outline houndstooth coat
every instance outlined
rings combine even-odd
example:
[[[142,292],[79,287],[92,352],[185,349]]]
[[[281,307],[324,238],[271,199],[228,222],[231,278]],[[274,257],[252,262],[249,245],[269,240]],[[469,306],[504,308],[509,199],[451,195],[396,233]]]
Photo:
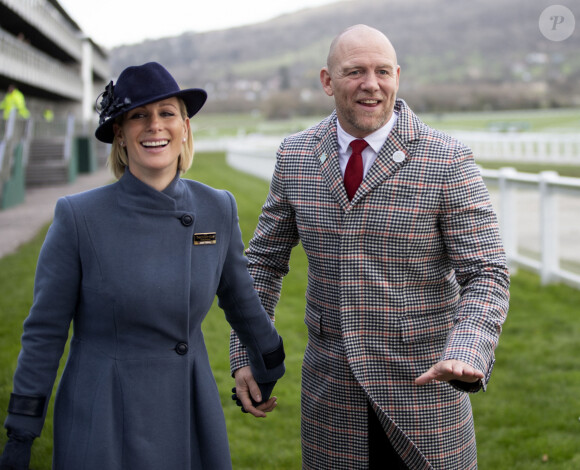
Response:
[[[292,248],[301,242],[309,260],[305,322],[308,329],[308,343],[303,362],[302,391],[302,443],[304,469],[362,469],[368,467],[367,405],[370,401],[395,449],[411,469],[467,470],[477,468],[475,436],[469,395],[458,384],[438,383],[417,387],[413,380],[440,360],[459,359],[484,372],[485,378],[473,391],[486,387],[494,362],[494,351],[508,309],[509,279],[496,216],[470,150],[456,140],[423,124],[401,100],[397,100],[398,121],[353,199],[348,201],[338,163],[335,112],[316,126],[286,139],[280,146],[270,190],[257,229],[247,251],[252,276],[266,310],[273,316]],[[234,337],[232,347],[232,369],[244,365],[244,355]]]

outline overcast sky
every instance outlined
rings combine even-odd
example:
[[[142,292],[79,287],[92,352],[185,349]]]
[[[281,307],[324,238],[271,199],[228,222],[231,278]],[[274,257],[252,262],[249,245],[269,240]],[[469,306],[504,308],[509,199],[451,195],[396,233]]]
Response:
[[[85,33],[101,46],[109,48],[124,44],[133,44],[144,40],[178,35],[186,31],[198,32],[221,29],[260,22],[283,14],[338,1],[336,0],[162,0],[155,2],[147,0],[58,0],[60,4]]]

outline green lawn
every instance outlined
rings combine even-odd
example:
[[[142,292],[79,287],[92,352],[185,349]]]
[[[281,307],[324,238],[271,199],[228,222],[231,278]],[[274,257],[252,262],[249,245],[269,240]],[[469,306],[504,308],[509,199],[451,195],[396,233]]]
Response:
[[[520,270],[512,279],[511,308],[497,352],[497,361],[488,392],[472,396],[479,452],[479,468],[483,470],[580,469],[580,350],[579,291],[561,285],[541,286],[538,277]],[[276,388],[279,406],[267,419],[256,419],[239,411],[230,398],[233,381],[229,375],[228,354],[229,327],[215,304],[204,324],[204,332],[227,420],[234,469],[300,469],[300,422],[299,409],[300,367],[306,341],[306,329],[303,323],[304,297],[306,281],[306,261],[302,249],[296,248],[293,254],[290,273],[285,280],[281,301],[277,310],[277,327],[284,338],[287,355],[287,373]],[[35,263],[44,232],[33,241],[25,245],[16,253],[0,259],[0,421],[4,420],[11,387],[11,379],[19,348],[21,325],[30,306]],[[198,154],[188,177],[234,192],[237,199],[243,236],[246,243],[251,236],[268,189],[266,182],[228,168],[223,154]],[[51,419],[49,415],[42,437],[35,442],[32,466],[35,470],[48,470],[50,466],[50,433]],[[0,448],[5,441],[5,435],[0,432]]]

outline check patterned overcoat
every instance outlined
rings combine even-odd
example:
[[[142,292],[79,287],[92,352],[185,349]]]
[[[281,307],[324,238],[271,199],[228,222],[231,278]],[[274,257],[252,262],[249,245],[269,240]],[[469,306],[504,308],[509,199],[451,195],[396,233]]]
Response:
[[[24,326],[21,351],[14,380],[16,398],[5,425],[40,435],[47,403],[38,416],[25,406],[50,395],[72,320],[73,331],[68,358],[55,398],[53,470],[220,470],[232,468],[222,407],[207,355],[201,325],[216,295],[232,327],[240,334],[252,354],[251,366],[262,382],[274,380],[283,375],[284,364],[265,366],[270,352],[278,350],[280,339],[254,290],[247,267],[234,198],[230,194],[178,176],[164,192],[155,191],[127,171],[118,182],[94,190],[60,199],[38,261],[33,305]]]
[[[301,242],[309,260],[305,321],[309,333],[302,371],[302,449],[304,469],[366,469],[368,464],[367,404],[371,403],[391,442],[410,469],[468,470],[477,467],[475,436],[469,397],[460,384],[438,383],[418,387],[413,380],[442,359],[460,359],[483,371],[486,377],[473,391],[486,386],[494,363],[494,351],[508,308],[509,278],[495,214],[469,147],[423,124],[401,99],[396,101],[398,120],[353,199],[348,201],[338,163],[335,113],[317,125],[282,141],[269,193],[247,253],[254,282],[266,310],[273,315],[292,248]],[[232,369],[244,364],[244,357],[233,336]]]

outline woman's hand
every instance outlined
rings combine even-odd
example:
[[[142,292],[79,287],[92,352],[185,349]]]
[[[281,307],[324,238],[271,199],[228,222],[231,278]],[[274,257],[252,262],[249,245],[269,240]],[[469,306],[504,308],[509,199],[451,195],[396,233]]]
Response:
[[[234,375],[236,387],[235,388],[235,399],[241,403],[242,409],[256,417],[260,417],[265,418],[267,412],[271,412],[277,405],[277,396],[270,397],[266,402],[262,403],[263,398],[259,387],[252,374],[250,366],[245,366],[235,371]],[[252,403],[252,399],[260,405],[254,406]]]

